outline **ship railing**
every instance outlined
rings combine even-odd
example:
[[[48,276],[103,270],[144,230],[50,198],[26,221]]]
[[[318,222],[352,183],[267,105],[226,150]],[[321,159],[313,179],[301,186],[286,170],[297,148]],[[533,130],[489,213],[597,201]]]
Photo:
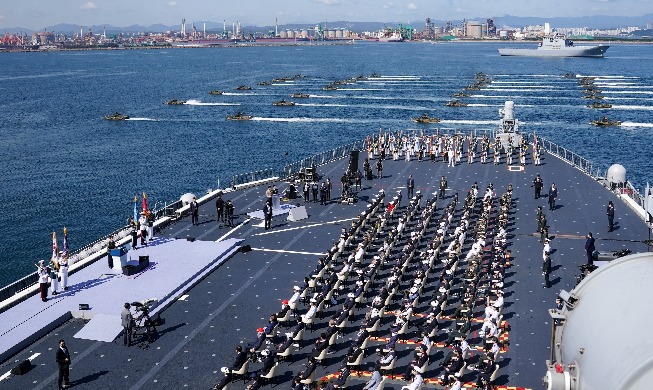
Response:
[[[547,152],[561,159],[590,176],[594,179],[617,195],[630,198],[638,206],[643,209],[645,199],[630,181],[620,185],[616,185],[607,181],[607,175],[608,167],[603,165],[596,165],[575,153],[568,150],[542,137],[538,137],[538,141]]]
[[[278,176],[276,170],[271,168],[267,168],[259,170],[242,174],[233,175],[230,180],[230,187],[234,188],[239,185],[254,182],[260,181],[273,178]]]
[[[366,146],[367,139],[363,139],[349,144],[343,145],[333,149],[307,157],[298,161],[285,165],[281,177],[283,179],[287,179],[295,176],[306,168],[323,165],[333,161],[348,157],[350,152],[354,150],[362,151]]]

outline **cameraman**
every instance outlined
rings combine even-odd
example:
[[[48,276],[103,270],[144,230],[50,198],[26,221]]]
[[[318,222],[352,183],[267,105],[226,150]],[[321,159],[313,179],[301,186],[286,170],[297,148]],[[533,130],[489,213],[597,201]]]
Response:
[[[121,320],[123,329],[123,333],[124,345],[129,346],[131,345],[132,331],[134,323],[134,320],[130,310],[131,305],[125,302],[123,311],[121,313]]]

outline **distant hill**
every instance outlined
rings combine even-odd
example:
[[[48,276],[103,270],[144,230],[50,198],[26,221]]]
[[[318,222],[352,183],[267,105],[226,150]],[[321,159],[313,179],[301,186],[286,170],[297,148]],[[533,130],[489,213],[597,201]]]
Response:
[[[635,17],[607,16],[569,17],[546,18],[532,17],[521,17],[508,15],[502,16],[467,18],[467,20],[476,20],[482,22],[489,18],[493,19],[496,26],[500,28],[504,26],[517,28],[532,25],[542,25],[546,22],[550,23],[552,27],[582,27],[602,29],[636,26],[644,29],[647,23],[653,23],[653,13]],[[290,29],[309,29],[319,24],[330,29],[337,28],[344,28],[357,32],[381,30],[385,27],[397,27],[401,22],[367,22],[335,21],[333,22],[324,22],[281,24],[277,27],[281,30]],[[173,25],[155,24],[147,26],[137,25],[119,27],[107,24],[89,26],[94,33],[101,32],[106,29],[107,34],[127,34],[147,32],[157,33],[180,30],[180,24]],[[208,32],[222,31],[224,23],[211,21],[190,21],[186,23],[188,32],[193,22],[197,30],[202,31],[206,22],[206,28]],[[79,25],[61,23],[56,25],[46,27],[40,31],[51,31],[56,33],[72,34],[81,30]],[[253,33],[265,33],[270,30],[274,30],[275,25],[267,26],[242,25],[242,29],[246,34]],[[23,32],[30,36],[34,31],[26,28],[16,27],[12,28],[0,28],[0,32],[17,33]],[[425,21],[416,21],[411,24],[413,28],[420,29],[424,28]],[[444,26],[447,21],[431,19],[436,26]],[[232,28],[232,24],[228,23],[225,27],[229,32]],[[461,20],[452,20],[454,25],[460,25]],[[83,26],[83,32],[88,31],[88,26]]]

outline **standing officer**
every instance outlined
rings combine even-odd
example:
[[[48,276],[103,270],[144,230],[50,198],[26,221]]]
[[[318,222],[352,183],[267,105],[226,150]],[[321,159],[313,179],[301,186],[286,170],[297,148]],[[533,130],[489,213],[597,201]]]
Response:
[[[441,179],[440,181],[439,192],[439,197],[440,199],[444,199],[445,191],[447,188],[447,181],[444,175]]]
[[[113,258],[111,254],[111,251],[116,248],[116,246],[112,235],[110,236],[109,237],[109,242],[107,246],[108,258],[108,265],[111,270],[113,267]]]
[[[408,178],[407,180],[408,198],[412,198],[413,197],[414,189],[414,180],[411,174]]]
[[[557,197],[557,188],[554,183],[552,183],[549,192],[548,196],[549,210],[553,211],[555,208],[555,204]]]
[[[322,182],[321,186],[320,187],[320,194],[319,192],[320,198],[320,204],[322,205],[326,205],[327,199],[327,187],[325,182]]]
[[[265,225],[265,230],[267,230],[271,228],[271,220],[273,215],[272,206],[272,199],[270,198],[269,197],[266,201],[263,209]]]
[[[544,288],[549,288],[551,287],[549,278],[551,270],[551,259],[548,251],[544,251],[544,259],[542,271],[544,276],[545,281]]]
[[[377,170],[377,178],[382,178],[383,176],[383,163],[381,159],[378,159],[377,162],[376,166]]]
[[[541,194],[541,191],[543,187],[543,181],[539,174],[538,173],[532,183],[532,187],[534,187],[535,193],[535,199],[539,199]]]
[[[69,377],[70,355],[68,350],[63,339],[59,340],[59,347],[56,353],[56,361],[58,364],[59,369],[58,382],[58,389],[63,389],[69,387]]]
[[[589,232],[587,236],[585,247],[587,255],[587,264],[589,265],[593,265],[593,253],[595,250],[595,240],[593,237],[591,232]]]
[[[613,231],[614,223],[614,215],[615,211],[614,209],[614,205],[612,201],[609,201],[607,208],[608,224],[608,231],[611,232]]]
[[[194,225],[198,224],[199,206],[196,200],[196,197],[193,197],[193,200],[190,204],[190,208],[192,220],[192,224]]]
[[[60,250],[58,258],[58,265],[59,271],[58,276],[61,281],[61,286],[64,291],[68,291],[68,273],[69,267],[67,254],[66,257]]]
[[[303,192],[304,202],[308,202],[310,201],[309,197],[310,191],[310,185],[307,179],[304,183],[303,188]]]
[[[131,305],[125,302],[123,311],[121,313],[121,321],[123,329],[123,335],[124,345],[129,346],[131,345],[132,331],[133,326],[134,322],[133,317],[130,310]]]
[[[537,224],[537,232],[541,232],[542,228],[542,217],[543,215],[542,206],[537,206],[537,212],[536,216]]]
[[[331,178],[327,178],[326,183],[326,200],[329,201],[331,200],[331,197],[332,183],[330,179]]]
[[[216,201],[216,217],[218,222],[224,222],[224,207],[225,203],[223,199],[222,198],[221,194],[218,194]]]
[[[314,203],[317,203],[318,201],[318,194],[319,190],[318,183],[316,180],[314,180],[311,185],[312,195],[312,199]]]

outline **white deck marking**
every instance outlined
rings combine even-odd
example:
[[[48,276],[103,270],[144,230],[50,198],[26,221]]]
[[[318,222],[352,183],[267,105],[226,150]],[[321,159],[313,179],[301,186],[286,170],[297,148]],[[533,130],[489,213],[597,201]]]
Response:
[[[251,248],[252,250],[257,251],[271,252],[286,253],[295,254],[310,255],[321,256],[325,254],[323,253],[304,252],[300,251],[280,250],[273,249],[259,248],[258,248]]]
[[[183,295],[177,299],[180,301],[184,301],[190,296],[187,294],[185,294]]]
[[[11,374],[11,370],[0,376],[0,382],[8,378]],[[42,353],[35,353],[28,358],[28,359],[30,362],[32,361]]]
[[[219,242],[225,239],[231,234],[241,227],[249,222],[252,218],[248,218],[224,235],[214,242]]]
[[[333,224],[355,220],[357,217],[353,218],[351,218],[340,220],[314,224],[303,226],[277,230],[266,232],[255,234],[252,235],[254,236],[258,236],[270,234],[283,232],[295,230],[308,228],[318,226],[322,226],[328,224]]]

